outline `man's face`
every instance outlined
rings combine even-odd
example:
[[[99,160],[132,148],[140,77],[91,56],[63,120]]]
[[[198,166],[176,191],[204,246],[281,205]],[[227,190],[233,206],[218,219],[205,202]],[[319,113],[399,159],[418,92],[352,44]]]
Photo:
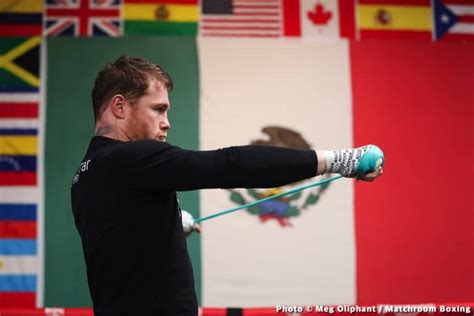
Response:
[[[170,105],[167,88],[163,84],[154,79],[152,79],[145,95],[143,96],[131,106],[131,112],[127,124],[127,135],[130,140],[135,140],[152,139],[162,141],[166,141],[167,133],[170,128],[170,124],[167,115]]]

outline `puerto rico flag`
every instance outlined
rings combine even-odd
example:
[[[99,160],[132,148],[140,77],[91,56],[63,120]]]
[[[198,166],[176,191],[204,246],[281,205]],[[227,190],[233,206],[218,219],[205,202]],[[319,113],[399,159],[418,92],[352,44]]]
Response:
[[[121,0],[47,0],[46,5],[45,34],[48,36],[79,36],[83,37],[98,36],[108,36],[113,37],[122,35],[122,23],[120,19],[120,12]]]
[[[433,11],[434,29],[433,36],[434,40],[446,39],[449,40],[474,40],[474,0],[465,0],[461,1],[457,0],[433,0]]]

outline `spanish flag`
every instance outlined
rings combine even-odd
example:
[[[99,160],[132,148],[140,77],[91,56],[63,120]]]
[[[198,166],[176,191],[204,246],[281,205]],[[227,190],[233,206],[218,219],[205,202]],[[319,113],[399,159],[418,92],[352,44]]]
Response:
[[[377,38],[398,39],[396,38],[430,40],[432,35],[432,12],[430,0],[359,0],[357,7],[357,13],[358,35],[359,39]]]
[[[125,34],[155,34],[178,35],[197,35],[198,7],[197,0],[125,0],[123,12],[124,18]]]

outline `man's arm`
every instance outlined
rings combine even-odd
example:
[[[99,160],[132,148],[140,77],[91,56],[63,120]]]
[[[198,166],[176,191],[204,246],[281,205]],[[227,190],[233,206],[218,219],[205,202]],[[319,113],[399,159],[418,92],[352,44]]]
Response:
[[[326,172],[329,166],[333,169],[339,168],[340,173],[350,177],[355,176],[355,168],[348,164],[358,162],[354,159],[343,159],[340,163],[336,160],[334,164],[324,156],[319,159],[315,151],[255,145],[230,147],[211,151],[198,151],[184,150],[166,143],[149,140],[129,143],[122,148],[123,167],[127,170],[136,181],[136,185],[145,188],[172,190],[180,191],[210,188],[236,188],[240,187],[255,188],[263,188],[276,187],[312,177]],[[319,155],[330,155],[333,151],[323,152]]]
[[[232,188],[245,187],[262,188],[279,186],[315,176],[317,172],[317,159],[316,152],[312,150],[303,150],[254,145],[230,147],[211,151],[200,151],[184,150],[166,143],[149,140],[144,141],[132,142],[125,144],[110,157],[116,167],[127,173],[127,178],[134,182],[139,188],[183,191],[210,188]]]

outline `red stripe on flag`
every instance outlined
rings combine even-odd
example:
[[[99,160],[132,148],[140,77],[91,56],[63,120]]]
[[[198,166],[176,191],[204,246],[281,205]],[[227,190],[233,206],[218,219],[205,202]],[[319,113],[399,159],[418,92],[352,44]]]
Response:
[[[442,36],[441,40],[444,41],[474,41],[474,34],[462,33],[446,33]]]
[[[200,21],[207,23],[213,23],[211,22],[218,23],[253,23],[272,24],[278,24],[281,22],[278,20],[274,20],[254,19],[216,19],[204,18]]]
[[[233,5],[234,9],[277,9],[280,7],[277,5]]]
[[[394,5],[413,6],[431,6],[431,0],[358,0],[359,5],[360,4],[364,4],[383,5]]]
[[[126,4],[131,3],[138,4],[142,3],[147,4],[186,4],[197,5],[198,1],[199,0],[125,0],[124,3]]]
[[[282,314],[285,315],[291,315],[294,313],[277,312],[276,312],[275,308],[267,308],[263,307],[261,308],[243,308],[242,311],[242,315],[245,316],[265,316],[263,315],[270,316],[277,316]],[[309,316],[313,313],[311,312],[307,312],[303,313],[295,313],[297,315],[302,315]]]
[[[351,39],[355,39],[355,8],[354,1],[338,0],[339,13],[340,17],[339,19],[340,27],[340,36],[345,37]]]
[[[458,17],[460,22],[467,23],[474,23],[474,15],[459,15]]]
[[[0,102],[0,118],[38,118],[38,103],[30,103]]]
[[[203,36],[220,37],[247,37],[262,38],[275,37],[279,37],[279,35],[273,34],[259,34],[239,33],[222,33],[214,32],[212,33],[203,33]]]
[[[89,16],[88,12],[89,10],[89,1],[80,1],[79,17],[80,21],[79,26],[79,35],[82,36],[87,36],[88,34],[88,26],[89,20],[88,22]]]
[[[472,225],[474,221],[472,186],[474,174],[474,157],[472,131],[472,120],[474,116],[473,91],[474,46],[463,43],[440,43],[409,41],[352,41],[350,45],[353,100],[354,146],[374,142],[384,150],[386,159],[384,175],[373,183],[355,183],[355,219],[357,250],[357,304],[409,304],[423,302],[472,301],[472,270],[474,259]],[[446,153],[454,153],[455,163],[463,172],[448,172],[443,163]]]
[[[0,186],[11,186],[20,185],[33,186],[37,184],[37,176],[35,172],[0,172]]]
[[[256,12],[258,13],[250,12],[236,12],[232,15],[237,16],[277,16],[281,15],[279,13],[265,12]]]
[[[64,30],[68,28],[73,25],[74,25],[74,22],[70,21],[66,21],[60,24],[48,30],[48,35],[55,36]]]
[[[203,26],[202,29],[205,30],[261,30],[276,31],[280,29],[279,27],[274,27],[256,26],[249,26],[251,27],[245,26],[239,26],[235,27],[227,26],[229,27],[223,26]]]
[[[0,24],[0,36],[4,36],[8,37],[15,36],[28,36],[41,35],[42,31],[42,27],[41,24],[26,25],[10,24]]]
[[[360,38],[363,39],[402,39],[425,40],[432,40],[432,33],[423,31],[386,31],[364,30],[360,30]]]
[[[33,238],[33,239],[37,237],[37,226],[35,221],[0,221],[0,238]]]
[[[85,14],[84,17],[94,18],[97,17],[119,17],[120,15],[119,11],[117,10],[99,9],[89,9],[86,11],[84,10],[82,11],[78,9],[62,9],[48,8],[46,13],[50,16],[72,16],[72,15],[76,16],[84,12],[89,12],[89,15]],[[87,22],[86,24],[85,22],[86,26],[87,28]]]
[[[284,36],[301,36],[300,8],[300,0],[283,0],[283,6],[284,28]]]
[[[474,0],[443,0],[442,2],[445,4],[449,4],[466,5],[474,5]]]
[[[94,316],[93,310],[90,308],[65,308],[64,311],[64,316]]]
[[[33,292],[0,292],[0,306],[3,308],[31,308],[35,307],[36,303],[36,294]]]
[[[227,309],[225,308],[201,308],[201,315],[204,316],[227,316]]]

